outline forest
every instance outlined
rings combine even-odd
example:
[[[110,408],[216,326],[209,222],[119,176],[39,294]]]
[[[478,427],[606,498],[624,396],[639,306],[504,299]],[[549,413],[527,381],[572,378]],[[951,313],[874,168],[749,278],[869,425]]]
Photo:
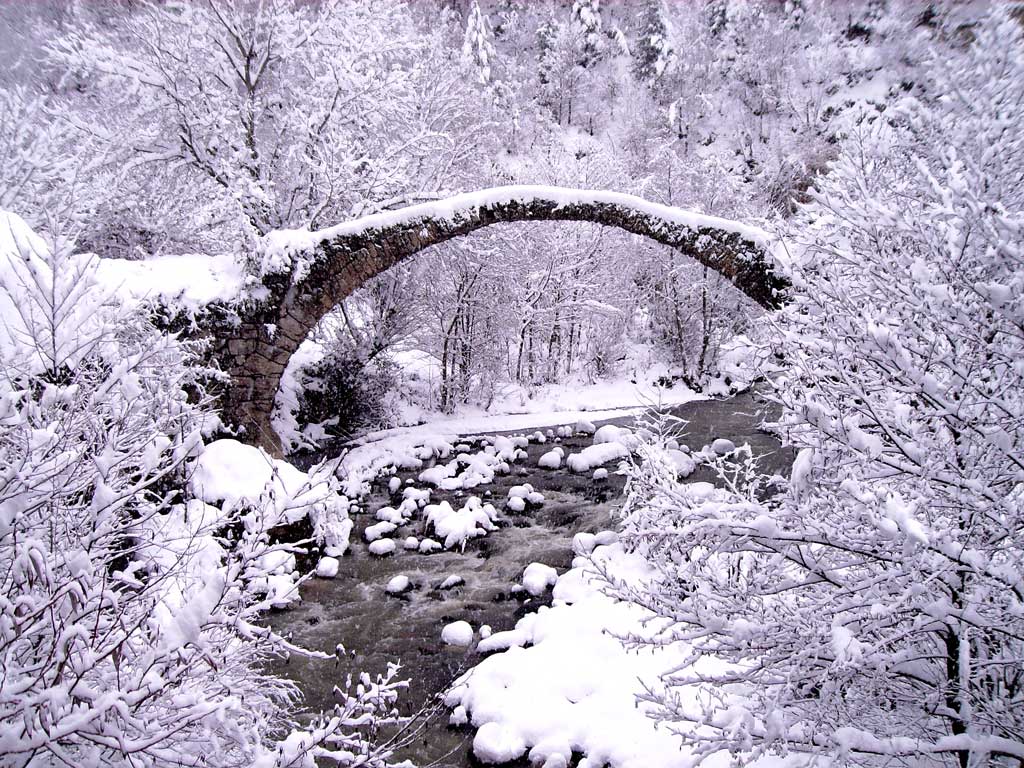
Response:
[[[1013,2],[884,0],[0,0],[0,766],[257,766],[629,768],[1024,766],[1024,7]]]

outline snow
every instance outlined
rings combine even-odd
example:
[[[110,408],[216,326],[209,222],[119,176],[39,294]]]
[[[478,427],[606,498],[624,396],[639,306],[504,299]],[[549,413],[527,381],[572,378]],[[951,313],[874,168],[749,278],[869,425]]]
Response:
[[[261,449],[232,439],[221,439],[209,443],[193,464],[188,489],[197,497],[211,504],[220,503],[226,512],[243,506],[253,508],[272,500],[277,500],[277,506],[282,510],[309,485],[310,479],[306,474],[284,461],[273,459]]]
[[[527,506],[531,506],[535,507],[543,505],[545,499],[543,495],[535,490],[531,484],[523,484],[514,486],[509,489],[507,504],[508,508],[516,512],[521,512],[525,510]]]
[[[433,539],[428,538],[424,538],[420,543],[418,547],[418,551],[424,554],[428,554],[443,550],[441,543]]]
[[[321,578],[334,578],[338,572],[340,563],[338,559],[330,556],[321,558],[316,567],[316,575]]]
[[[280,609],[285,609],[301,599],[292,574],[274,574],[254,580],[252,584],[254,590],[266,595],[266,599],[273,608]]]
[[[644,624],[647,615],[640,607],[616,601],[604,593],[601,580],[589,559],[580,557],[555,583],[552,605],[522,618],[513,630],[496,633],[478,643],[478,651],[493,653],[460,678],[445,699],[448,707],[462,707],[477,732],[473,742],[474,755],[483,762],[497,762],[521,757],[528,751],[531,764],[567,765],[575,751],[590,759],[589,765],[609,765],[613,768],[681,768],[692,764],[694,757],[670,730],[658,727],[647,715],[648,706],[635,698],[647,685],[658,688],[659,676],[684,660],[689,647],[677,642],[639,654],[625,647],[615,634],[651,635],[655,628]],[[599,545],[590,556],[616,578],[633,585],[654,577],[651,567],[640,556],[626,552],[619,543]],[[716,752],[705,764],[718,768],[729,765],[729,754]],[[756,762],[760,766],[782,764],[776,757]],[[693,702],[701,694],[692,690]]]
[[[509,650],[488,657],[461,679],[446,701],[451,706],[462,705],[479,731],[489,724],[478,759],[488,759],[488,749],[500,742],[487,736],[501,734],[504,742],[521,741],[523,750],[543,744],[545,754],[530,755],[539,763],[557,754],[569,759],[574,750],[621,768],[652,768],[684,765],[678,738],[657,729],[633,700],[643,681],[654,684],[659,673],[669,668],[671,661],[682,657],[678,647],[640,656],[628,652],[608,631],[641,630],[642,613],[633,606],[618,603],[602,593],[588,564],[580,564],[558,579],[554,590],[555,605],[520,619],[513,631],[496,633],[486,641],[491,649],[507,641]],[[651,575],[642,561],[616,547],[595,550],[594,556],[623,574]]]
[[[473,489],[479,485],[493,482],[495,474],[507,471],[507,465],[502,461],[502,457],[486,451],[473,454],[461,452],[451,461],[446,464],[438,464],[421,472],[418,479],[422,482],[447,490]]]
[[[389,594],[395,595],[402,594],[410,588],[411,584],[409,577],[405,575],[397,575],[390,579],[385,588],[386,592]]]
[[[562,453],[556,450],[552,450],[545,453],[538,459],[538,467],[554,470],[560,469],[562,458]]]
[[[509,471],[503,463],[526,457],[515,450],[526,448],[529,442],[526,438],[513,439],[497,433],[518,431],[539,426],[561,426],[573,432],[592,434],[596,431],[593,421],[640,414],[654,401],[670,406],[704,398],[681,386],[667,392],[654,387],[642,387],[623,380],[609,380],[590,386],[564,387],[571,396],[569,401],[556,395],[558,388],[548,388],[546,400],[531,401],[525,413],[482,413],[438,417],[429,423],[372,432],[358,439],[337,467],[337,475],[343,479],[343,490],[348,497],[353,498],[369,493],[369,485],[378,475],[398,469],[423,470],[425,463],[444,459],[447,463],[430,469],[424,477],[442,489],[453,490],[472,487],[492,481],[494,475]],[[457,450],[463,436],[475,436],[493,434],[494,459],[488,449],[472,455]],[[514,408],[516,403],[497,403],[495,409]]]
[[[374,542],[389,535],[395,531],[397,527],[395,523],[387,521],[383,521],[369,526],[364,530],[364,539],[368,542]]]
[[[219,506],[225,515],[237,510],[244,512],[243,520],[248,529],[272,527],[283,523],[295,522],[308,515],[314,528],[315,538],[329,550],[328,554],[338,556],[347,550],[352,524],[348,514],[349,500],[335,492],[333,477],[305,473],[285,461],[272,458],[262,449],[231,439],[220,439],[207,444],[190,466],[188,489],[195,497],[209,504]]]
[[[466,621],[460,620],[448,624],[442,629],[441,638],[444,644],[462,647],[467,647],[473,643],[473,630],[470,624]]]
[[[444,539],[444,548],[449,549],[464,547],[467,540],[485,535],[496,528],[494,522],[499,515],[491,504],[485,504],[476,496],[467,499],[466,504],[458,510],[454,509],[447,500],[435,505],[428,505],[425,509],[426,519],[436,535]]]
[[[633,432],[629,429],[612,424],[607,424],[597,429],[593,436],[593,445],[615,442],[621,442]]]
[[[664,453],[676,471],[676,476],[681,479],[687,477],[694,472],[697,466],[696,460],[686,453],[680,450],[668,448]]]
[[[382,557],[393,554],[397,548],[393,539],[380,539],[370,543],[368,549],[371,554]]]
[[[572,542],[572,550],[575,555],[587,555],[591,553],[597,545],[595,535],[587,532],[580,532],[574,535]]]
[[[465,583],[463,577],[457,574],[453,574],[448,576],[442,581],[438,587],[439,590],[448,590]]]
[[[141,260],[129,260],[106,258],[99,260],[97,276],[101,283],[112,290],[127,304],[153,300],[164,306],[194,314],[213,302],[229,303],[239,298],[246,288],[246,277],[243,267],[232,254],[220,254],[211,256],[195,254],[152,257]]]
[[[397,509],[390,507],[384,507],[378,510],[374,515],[377,520],[391,524],[397,527],[407,522],[411,515],[417,508],[416,502],[404,501]],[[390,533],[393,528],[383,533]]]
[[[622,444],[617,442],[608,442],[586,447],[578,453],[570,454],[566,461],[568,467],[572,472],[584,473],[609,462],[630,456],[630,450]]]
[[[557,386],[544,389],[545,398],[522,403],[517,400],[495,403],[491,412],[464,410],[457,416],[432,415],[429,423],[399,427],[371,432],[355,441],[355,446],[342,465],[347,469],[366,465],[380,452],[392,454],[408,462],[403,468],[418,469],[415,447],[443,443],[447,444],[447,452],[438,456],[444,458],[451,454],[460,437],[522,431],[530,428],[566,425],[575,425],[574,432],[593,434],[596,430],[594,421],[637,415],[645,411],[651,403],[659,401],[664,405],[677,405],[707,398],[680,386],[664,391],[654,387],[635,385],[624,379],[612,379],[589,386],[566,386],[564,395]]]
[[[157,302],[170,309],[192,315],[213,301],[231,302],[242,295],[246,282],[243,268],[230,253],[211,256],[194,254],[154,257],[143,260],[101,259],[90,253],[68,254],[64,267],[69,273],[78,271],[97,282],[97,291],[106,298],[115,299],[127,306],[148,302]],[[0,274],[6,279],[24,277],[27,266],[34,274],[46,274],[49,270],[44,260],[50,249],[48,243],[33,231],[21,216],[0,209]],[[0,292],[0,352],[6,348],[8,339],[16,339],[24,330],[23,320],[15,313],[9,299]],[[90,331],[83,327],[74,329],[81,338],[89,337]],[[85,325],[92,323],[94,318],[83,318]]]
[[[606,480],[608,477],[608,470],[602,467],[594,470],[593,475],[593,480],[598,481]]]
[[[147,572],[164,574],[175,573],[175,578],[166,582],[161,592],[162,605],[158,611],[162,626],[169,627],[174,623],[172,612],[181,608],[188,600],[188,596],[204,588],[208,575],[219,572],[225,552],[214,533],[224,516],[220,510],[197,499],[191,499],[185,504],[174,505],[166,514],[154,516],[145,521],[139,547],[139,559],[145,566]],[[81,554],[68,558],[81,560]]]
[[[473,753],[481,761],[488,764],[497,764],[509,762],[522,756],[527,750],[526,744],[517,732],[498,723],[487,723],[478,730],[473,742]]]
[[[730,440],[723,438],[718,438],[713,441],[710,446],[711,451],[720,456],[724,456],[730,454],[736,450],[735,444]]]
[[[291,452],[303,447],[314,448],[327,436],[324,428],[327,423],[305,425],[301,430],[296,415],[300,407],[301,394],[306,382],[302,374],[305,368],[323,359],[325,352],[323,345],[311,338],[306,338],[289,359],[279,385],[272,414],[272,425],[286,452]]]
[[[554,585],[558,577],[557,571],[553,567],[540,563],[535,562],[527,566],[523,574],[522,583],[525,590],[531,595],[535,597],[539,597],[550,587]]]
[[[543,185],[509,185],[460,194],[446,199],[428,202],[371,215],[316,231],[305,229],[272,231],[264,237],[262,250],[263,274],[278,273],[292,269],[297,257],[312,252],[319,244],[344,237],[363,236],[388,228],[400,226],[413,226],[431,221],[454,223],[469,218],[485,207],[513,203],[548,202],[560,207],[598,203],[612,205],[688,229],[712,229],[736,234],[756,246],[769,247],[776,239],[769,233],[757,227],[730,220],[654,203],[633,195],[611,191],[575,189]]]

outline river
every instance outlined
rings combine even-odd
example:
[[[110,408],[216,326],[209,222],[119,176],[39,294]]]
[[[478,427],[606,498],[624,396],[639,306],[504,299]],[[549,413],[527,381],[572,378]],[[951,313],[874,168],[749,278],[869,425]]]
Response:
[[[348,651],[344,661],[293,659],[276,667],[278,673],[296,682],[302,692],[304,713],[333,708],[333,689],[351,671],[382,672],[389,661],[400,660],[411,685],[399,702],[406,715],[430,706],[457,676],[481,659],[474,651],[443,645],[439,636],[446,623],[463,619],[478,627],[487,624],[495,631],[510,629],[521,616],[545,603],[545,598],[534,598],[516,587],[526,566],[537,561],[565,571],[572,561],[571,541],[574,534],[614,528],[615,508],[621,504],[624,479],[609,465],[609,479],[595,482],[590,476],[537,468],[538,457],[551,448],[551,444],[530,443],[529,458],[490,484],[473,491],[501,508],[509,487],[529,482],[547,498],[542,508],[517,514],[505,511],[506,523],[484,538],[470,540],[464,552],[448,551],[426,555],[402,550],[384,559],[368,554],[361,531],[374,522],[373,512],[392,503],[385,478],[375,483],[355,521],[351,547],[334,579],[311,579],[302,586],[302,602],[272,617],[273,628],[289,633],[298,644],[333,654],[339,642]],[[786,473],[793,454],[758,426],[770,415],[769,406],[750,390],[728,399],[694,401],[671,410],[687,422],[681,439],[695,450],[719,437],[750,445],[766,473]],[[470,754],[472,730],[449,728],[445,710],[418,723],[418,733],[397,755],[421,766],[476,766]],[[415,587],[399,597],[386,594],[385,585],[398,574],[408,576]],[[393,535],[399,543],[407,535],[422,536],[422,519],[415,518]],[[432,490],[431,503],[447,498],[458,508],[467,494]],[[567,454],[592,444],[588,436],[562,439]],[[716,481],[709,469],[700,468],[688,479]],[[462,584],[445,590],[439,587],[450,576],[460,576]],[[598,422],[632,426],[632,416]],[[402,472],[402,481],[419,474]]]

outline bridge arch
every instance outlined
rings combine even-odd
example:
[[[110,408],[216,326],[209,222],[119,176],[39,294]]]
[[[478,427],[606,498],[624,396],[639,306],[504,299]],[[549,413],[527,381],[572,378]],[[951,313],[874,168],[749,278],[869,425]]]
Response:
[[[653,203],[635,196],[619,193],[544,186],[505,186],[469,193],[361,218],[319,231],[287,230],[272,232],[265,237],[263,260],[272,267],[264,280],[267,296],[246,309],[240,321],[214,330],[214,356],[232,380],[222,400],[225,421],[245,428],[249,439],[276,453],[281,450],[270,421],[279,382],[291,356],[319,321],[358,287],[395,265],[429,247],[498,223],[533,221],[584,221],[618,228],[671,247],[726,277],[741,291],[763,307],[776,308],[787,284],[775,273],[767,250],[773,238],[760,228]]]

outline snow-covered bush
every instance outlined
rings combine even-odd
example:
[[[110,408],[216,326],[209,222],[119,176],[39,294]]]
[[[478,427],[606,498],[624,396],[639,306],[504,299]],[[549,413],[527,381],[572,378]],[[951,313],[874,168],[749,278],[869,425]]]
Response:
[[[349,350],[333,348],[321,359],[302,371],[305,386],[300,395],[297,421],[303,427],[316,424],[323,437],[348,438],[360,431],[390,425],[390,416],[387,395],[395,386],[396,367],[383,357],[368,361],[357,356]]]
[[[185,467],[216,420],[190,367],[192,349],[111,300],[95,282],[96,259],[73,256],[66,242],[43,242],[18,216],[4,213],[0,219],[0,576],[0,751],[5,765],[211,765],[312,765],[315,755],[333,755],[338,762],[380,765],[384,758],[364,737],[379,708],[389,709],[397,685],[389,678],[359,687],[310,730],[295,730],[289,711],[297,695],[294,686],[265,672],[265,662],[286,651],[301,652],[257,622],[259,612],[273,603],[249,587],[270,576],[285,547],[269,546],[263,527],[239,525],[238,541],[230,542],[220,531],[238,521],[237,515],[183,495]]]
[[[0,87],[0,209],[20,211],[24,215],[49,208],[54,202],[65,202],[66,184],[72,175],[70,162],[61,156],[61,149],[67,138],[58,127],[59,123],[48,110],[43,99],[32,95],[25,87]]]
[[[785,408],[779,429],[799,450],[787,492],[765,502],[754,477],[742,472],[723,490],[685,486],[650,462],[633,477],[627,522],[630,542],[658,567],[663,578],[656,588],[623,591],[667,621],[664,635],[690,642],[694,655],[648,696],[700,755],[726,748],[748,759],[767,753],[810,752],[838,764],[912,763],[969,766],[1014,764],[1024,759],[1024,702],[1020,687],[1024,656],[1024,481],[1024,186],[1024,149],[1018,129],[1024,119],[1024,54],[1018,25],[997,9],[965,39],[955,35],[948,50],[936,50],[915,98],[887,114],[867,117],[846,136],[840,156],[804,211],[790,266],[794,299],[777,320],[778,342],[786,357],[775,395]],[[709,693],[701,702],[684,690],[696,683]]]

